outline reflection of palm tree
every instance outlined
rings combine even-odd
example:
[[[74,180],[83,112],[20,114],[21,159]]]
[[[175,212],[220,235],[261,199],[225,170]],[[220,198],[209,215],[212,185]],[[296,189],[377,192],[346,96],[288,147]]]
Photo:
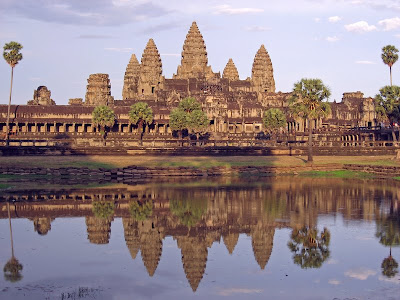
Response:
[[[383,275],[389,278],[394,277],[398,272],[398,265],[397,261],[393,258],[391,254],[391,250],[392,246],[400,246],[400,211],[394,212],[393,201],[392,199],[389,215],[385,216],[381,216],[376,219],[377,226],[377,230],[376,237],[379,238],[379,241],[382,245],[390,247],[389,256],[383,260],[381,266]]]
[[[317,228],[310,228],[306,226],[299,230],[297,229],[292,230],[291,239],[288,243],[289,250],[294,253],[293,258],[294,263],[301,266],[301,268],[320,268],[325,261],[329,258],[330,252],[329,248],[330,240],[330,231],[326,228],[319,234]]]
[[[22,274],[19,272],[22,271],[23,267],[15,257],[14,254],[13,240],[12,229],[11,219],[10,212],[10,206],[8,202],[7,204],[9,223],[10,235],[12,258],[6,263],[3,269],[5,280],[12,282],[14,282],[18,281],[22,279]]]
[[[382,275],[387,276],[385,277],[391,278],[395,276],[398,272],[398,264],[396,260],[392,257],[391,252],[391,246],[390,249],[390,253],[388,257],[383,260],[381,265],[382,271]]]

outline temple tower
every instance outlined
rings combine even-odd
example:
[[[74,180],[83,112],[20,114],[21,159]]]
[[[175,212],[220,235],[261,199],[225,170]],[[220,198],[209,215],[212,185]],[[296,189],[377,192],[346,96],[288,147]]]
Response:
[[[138,230],[137,221],[136,221],[131,218],[127,218],[123,217],[122,220],[123,224],[125,241],[132,258],[133,259],[135,259],[139,250],[140,250],[140,239]]]
[[[256,260],[261,269],[264,270],[265,267],[269,260],[270,256],[272,252],[274,235],[275,231],[275,228],[271,226],[266,228],[257,228],[251,232],[253,252]]]
[[[156,91],[160,89],[163,81],[162,74],[162,64],[161,60],[160,55],[156,46],[153,39],[150,39],[147,44],[142,55],[140,68],[140,72],[138,80],[138,95],[153,95]]]
[[[223,235],[223,241],[229,253],[229,254],[233,255],[232,254],[237,243],[238,243],[239,235],[238,233],[228,233]]]
[[[230,58],[223,72],[222,78],[232,80],[230,81],[234,81],[239,80],[239,74],[237,69],[232,59]]]
[[[177,69],[177,74],[173,76],[176,79],[201,78],[211,78],[213,74],[211,67],[206,64],[208,64],[208,60],[206,48],[203,37],[198,28],[196,22],[193,22],[186,37],[183,47],[181,62],[181,64]]]
[[[128,99],[132,99],[137,96],[138,90],[138,83],[140,71],[140,65],[137,59],[135,54],[132,54],[132,55],[128,64],[126,70],[124,78],[124,84],[122,94],[122,98],[123,100]]]
[[[162,236],[160,232],[156,229],[151,229],[145,232],[140,232],[140,247],[142,259],[148,273],[152,277],[156,270],[161,257],[163,244],[162,241]]]
[[[86,223],[87,227],[88,239],[90,243],[97,244],[108,244],[109,242],[111,231],[111,223],[113,219],[114,218],[101,218],[93,216],[86,216]]]
[[[96,74],[91,74],[88,79],[87,91],[85,98],[85,105],[90,106],[109,105],[113,105],[114,99],[111,95],[111,86],[109,76],[108,74],[102,74],[98,73]]]
[[[208,252],[207,246],[203,238],[197,237],[182,236],[177,238],[177,242],[178,246],[181,250],[183,267],[187,278],[190,285],[194,293],[196,291],[200,282],[203,277],[206,267]]]
[[[275,92],[275,83],[273,75],[273,69],[271,60],[269,55],[264,45],[261,45],[260,49],[257,52],[255,56],[252,68],[252,79],[251,77],[253,89],[256,92]]]

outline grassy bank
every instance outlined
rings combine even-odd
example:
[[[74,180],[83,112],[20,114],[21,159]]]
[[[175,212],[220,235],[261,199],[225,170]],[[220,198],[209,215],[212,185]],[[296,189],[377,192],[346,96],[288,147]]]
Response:
[[[336,171],[312,171],[300,172],[299,174],[300,176],[315,177],[321,178],[322,177],[342,178],[345,179],[371,179],[375,178],[374,174],[372,174],[364,172],[359,172],[347,170],[338,170]]]
[[[93,169],[102,168],[110,169],[124,167],[132,165],[145,166],[162,166],[166,167],[173,166],[179,167],[181,166],[186,167],[207,168],[221,166],[231,167],[236,166],[306,166],[306,157],[292,156],[270,156],[266,157],[258,156],[230,156],[212,157],[200,156],[196,157],[188,156],[24,156],[22,157],[0,157],[0,165],[12,167],[47,167],[51,168],[70,167],[85,167]],[[360,164],[371,165],[394,166],[400,166],[398,161],[392,159],[394,156],[340,156],[332,157],[316,156],[314,159],[314,165],[339,164]]]

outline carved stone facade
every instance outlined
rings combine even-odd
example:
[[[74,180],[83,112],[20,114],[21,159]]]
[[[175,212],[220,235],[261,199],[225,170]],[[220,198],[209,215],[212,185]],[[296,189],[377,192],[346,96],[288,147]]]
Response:
[[[115,99],[111,95],[111,86],[108,74],[102,74],[98,73],[96,74],[91,74],[88,79],[87,91],[85,98],[85,105],[90,106],[108,105],[112,105]]]
[[[94,106],[107,105],[112,107],[116,116],[116,125],[109,131],[122,134],[137,133],[137,129],[129,120],[129,109],[132,104],[144,100],[153,109],[154,121],[148,127],[146,137],[156,136],[162,140],[173,139],[172,132],[169,126],[169,117],[171,110],[178,106],[179,102],[186,97],[194,97],[200,103],[210,122],[208,129],[209,140],[229,141],[234,138],[238,140],[257,137],[266,131],[262,118],[265,111],[271,108],[279,108],[287,115],[287,124],[285,131],[294,137],[291,138],[300,140],[309,127],[318,131],[342,131],[357,127],[372,127],[376,125],[376,116],[373,98],[365,98],[361,92],[343,94],[343,101],[331,103],[332,112],[327,118],[309,124],[300,118],[295,119],[291,116],[288,106],[290,93],[275,92],[275,81],[271,59],[264,45],[261,45],[254,58],[251,77],[240,81],[238,69],[230,58],[222,74],[213,72],[208,63],[208,57],[203,37],[194,21],[184,41],[181,62],[172,78],[165,78],[162,74],[162,61],[154,40],[150,39],[145,47],[139,64],[135,54],[132,55],[126,69],[122,94],[122,100],[115,100],[111,95],[111,86],[108,74],[93,74],[89,75],[85,102],[80,98],[70,99],[68,106],[54,105],[50,97],[50,91],[45,87],[38,87],[30,106],[19,106],[17,110],[10,110],[16,114],[11,116],[11,132],[31,134],[65,133],[72,134],[95,133],[91,121],[91,113]],[[0,132],[5,132],[5,125],[7,106],[0,106]],[[136,146],[134,143],[123,142],[128,146]]]
[[[33,99],[33,100],[28,101],[27,105],[41,105],[43,106],[56,105],[55,101],[52,99],[51,98],[51,91],[45,86],[39,86],[37,90],[34,90]]]

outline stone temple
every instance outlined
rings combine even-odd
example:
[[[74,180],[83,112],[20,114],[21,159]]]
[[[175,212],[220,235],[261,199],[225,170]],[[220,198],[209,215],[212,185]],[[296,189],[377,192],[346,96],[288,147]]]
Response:
[[[195,98],[200,102],[210,121],[209,127],[207,131],[209,139],[221,142],[231,141],[233,146],[245,140],[253,140],[265,131],[262,119],[263,113],[270,108],[279,108],[287,114],[286,132],[292,135],[291,139],[296,141],[303,140],[309,126],[319,132],[322,140],[328,141],[326,132],[343,132],[355,127],[370,127],[377,124],[373,98],[365,98],[362,92],[344,93],[341,103],[331,103],[332,113],[325,119],[308,124],[302,119],[293,119],[288,109],[288,101],[290,93],[276,92],[273,64],[266,47],[262,45],[256,50],[252,66],[251,77],[242,80],[233,60],[227,55],[227,62],[222,74],[214,71],[208,63],[208,55],[205,43],[197,24],[193,22],[186,36],[181,55],[181,62],[172,78],[164,78],[163,73],[161,56],[153,39],[149,39],[140,60],[133,53],[126,67],[121,101],[113,99],[109,74],[91,74],[87,81],[87,91],[85,97],[69,99],[69,105],[56,105],[50,97],[50,91],[41,85],[34,93],[34,98],[25,105],[12,106],[10,123],[11,139],[21,139],[40,136],[47,139],[51,139],[57,136],[64,135],[71,139],[72,144],[86,146],[96,145],[93,139],[98,138],[97,129],[92,123],[91,114],[95,106],[104,105],[112,107],[116,116],[116,122],[108,136],[109,142],[117,146],[136,146],[138,130],[136,125],[130,123],[128,114],[131,105],[140,101],[146,102],[153,110],[154,122],[145,128],[145,139],[152,139],[151,146],[165,146],[166,141],[175,139],[169,125],[169,115],[171,110],[176,107],[181,100],[189,96]],[[6,123],[7,105],[0,105],[0,133],[6,131]],[[335,139],[339,141],[347,140],[356,141],[362,137],[349,133],[336,135]]]

